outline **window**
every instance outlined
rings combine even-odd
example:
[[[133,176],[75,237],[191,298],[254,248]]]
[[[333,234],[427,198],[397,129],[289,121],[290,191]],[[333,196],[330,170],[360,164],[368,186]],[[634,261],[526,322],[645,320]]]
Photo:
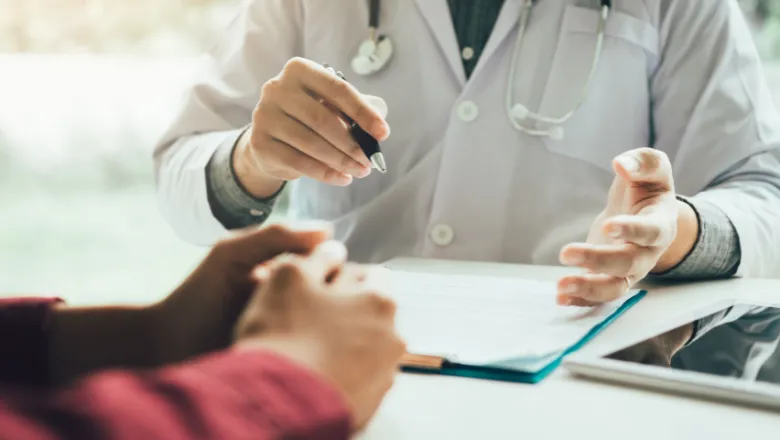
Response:
[[[158,212],[154,195],[150,149],[176,108],[179,87],[189,74],[194,57],[232,16],[241,0],[0,0],[0,97],[0,292],[43,292],[91,301],[113,295],[145,302],[174,286],[202,256],[205,250],[187,245],[175,236]],[[780,3],[775,0],[741,0],[767,65],[767,74],[780,103]]]

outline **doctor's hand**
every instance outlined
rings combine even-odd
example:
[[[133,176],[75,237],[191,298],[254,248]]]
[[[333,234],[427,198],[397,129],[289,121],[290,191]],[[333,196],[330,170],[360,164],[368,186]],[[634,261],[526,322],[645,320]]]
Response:
[[[395,304],[386,297],[387,281],[381,269],[343,263],[347,254],[343,244],[328,242],[318,247],[309,257],[287,257],[268,264],[259,276],[262,281],[236,329],[236,348],[242,350],[270,350],[286,357],[325,379],[340,392],[352,415],[353,428],[357,430],[363,428],[375,412],[394,381],[405,346],[395,331]]]
[[[606,209],[599,215],[592,226],[586,242],[568,244],[561,252],[560,259],[563,264],[584,268],[586,273],[564,277],[558,286],[558,303],[566,305],[588,305],[606,302],[619,298],[651,272],[663,272],[677,265],[694,246],[698,232],[698,221],[692,207],[676,199],[671,164],[665,153],[653,149],[643,148],[624,153],[614,160],[613,167],[616,174],[609,193]]]
[[[245,188],[256,197],[265,198],[277,192],[283,182],[305,176],[326,183],[342,186],[349,185],[353,179],[366,177],[371,171],[371,163],[351,136],[342,115],[347,115],[369,134],[381,142],[389,136],[390,130],[385,120],[386,104],[379,98],[362,95],[350,84],[317,63],[295,57],[287,63],[280,74],[263,85],[259,103],[254,111],[252,124],[239,141],[233,156],[233,164],[237,177]]]

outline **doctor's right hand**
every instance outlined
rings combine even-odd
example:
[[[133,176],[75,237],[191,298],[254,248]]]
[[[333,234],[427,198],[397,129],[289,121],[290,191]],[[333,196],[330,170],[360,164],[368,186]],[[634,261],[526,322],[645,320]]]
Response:
[[[385,120],[386,104],[379,98],[362,95],[350,84],[317,63],[296,57],[287,63],[280,74],[263,85],[259,102],[253,114],[252,125],[238,142],[233,158],[233,165],[238,179],[249,192],[260,198],[269,197],[279,189],[283,182],[305,176],[326,183],[343,186],[349,185],[353,179],[366,177],[371,171],[371,163],[350,135],[342,114],[348,116],[380,142],[389,136],[390,130]]]

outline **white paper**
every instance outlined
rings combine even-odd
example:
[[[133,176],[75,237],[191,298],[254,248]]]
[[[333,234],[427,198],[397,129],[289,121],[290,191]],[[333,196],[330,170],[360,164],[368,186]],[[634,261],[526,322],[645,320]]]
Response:
[[[511,359],[513,365],[528,365],[522,370],[535,371],[547,364],[550,358],[574,345],[590,331],[617,310],[630,296],[596,307],[563,307],[556,304],[556,284],[535,281],[483,276],[447,275],[397,271],[392,271],[393,299],[398,303],[397,324],[399,332],[406,341],[409,353],[442,356],[452,361],[470,365],[489,365],[504,364]]]

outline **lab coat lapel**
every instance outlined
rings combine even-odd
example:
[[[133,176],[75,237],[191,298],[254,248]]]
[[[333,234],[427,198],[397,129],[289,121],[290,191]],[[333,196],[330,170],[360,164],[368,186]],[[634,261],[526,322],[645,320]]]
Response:
[[[461,59],[459,46],[453,25],[448,3],[447,0],[416,0],[417,5],[421,13],[438,42],[443,54],[456,76],[461,86],[465,86],[466,80],[465,73]]]
[[[518,23],[520,11],[526,0],[505,0],[503,6],[493,30],[476,66],[473,71],[471,77],[476,77],[479,72],[507,37],[514,30]]]

